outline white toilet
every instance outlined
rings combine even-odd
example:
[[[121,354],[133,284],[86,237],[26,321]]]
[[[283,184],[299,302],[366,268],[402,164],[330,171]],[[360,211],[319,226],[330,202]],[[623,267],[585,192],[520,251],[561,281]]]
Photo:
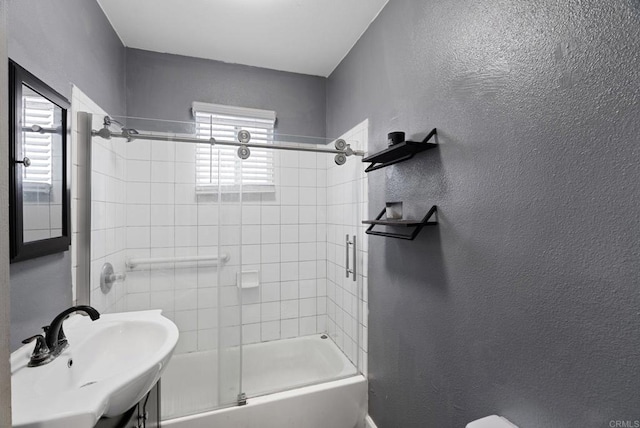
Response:
[[[506,419],[502,417],[495,415],[490,416],[486,417],[471,422],[466,425],[466,428],[519,428],[510,422]]]

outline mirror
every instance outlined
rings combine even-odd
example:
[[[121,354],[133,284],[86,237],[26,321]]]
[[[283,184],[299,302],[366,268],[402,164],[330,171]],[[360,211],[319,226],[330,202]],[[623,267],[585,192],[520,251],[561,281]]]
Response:
[[[67,160],[67,112],[69,108],[69,102],[44,83],[15,63],[10,61],[10,166],[11,262],[19,261],[54,253],[66,251],[70,243],[69,210],[69,186]]]

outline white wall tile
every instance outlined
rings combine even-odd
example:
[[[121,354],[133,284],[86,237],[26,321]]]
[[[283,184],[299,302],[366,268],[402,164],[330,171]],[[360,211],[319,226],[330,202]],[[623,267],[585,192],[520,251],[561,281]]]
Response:
[[[241,212],[241,206],[236,204],[230,205],[226,205],[224,204],[220,206],[220,224],[225,226],[230,225],[239,225],[242,217]]]
[[[261,259],[262,263],[280,263],[280,244],[265,244],[261,246]]]
[[[175,160],[176,150],[176,143],[161,141],[151,141],[151,161],[162,161],[171,162]]]
[[[150,189],[151,193],[149,202],[153,204],[168,204],[173,205],[175,201],[175,187],[174,183],[154,183],[156,182],[150,184]]]
[[[151,162],[147,160],[135,160],[129,159],[126,163],[126,176],[128,182],[151,182]]]
[[[262,244],[273,244],[280,243],[280,225],[262,225],[260,228],[260,238]]]
[[[197,330],[198,328],[198,311],[194,310],[190,310],[186,311],[176,311],[174,316],[174,320],[181,333],[183,332]]]
[[[175,205],[187,205],[196,204],[197,202],[194,184],[185,184],[177,182],[174,186],[175,192]]]
[[[299,303],[300,317],[316,316],[316,298],[314,297],[312,298],[300,299]]]
[[[295,281],[299,279],[299,267],[298,269],[299,264],[296,262],[282,262],[281,265],[281,281]]]
[[[190,290],[180,290],[175,292],[175,310],[180,311],[193,309],[197,309],[197,289],[192,289]]]
[[[150,229],[150,244],[152,248],[163,248],[174,247],[174,234],[175,232],[173,227],[163,226],[152,226]]]
[[[295,243],[299,242],[298,229],[298,225],[281,225],[280,243]]]
[[[288,225],[293,225],[298,224],[299,220],[299,210],[298,206],[282,206],[281,209],[281,224]]]
[[[242,304],[242,323],[247,324],[260,323],[261,319],[261,304]]]
[[[280,284],[280,290],[281,300],[285,300],[298,299],[299,297],[299,289],[297,281],[285,281],[283,280]]]
[[[243,325],[242,328],[243,344],[248,344],[257,343],[261,341],[261,323],[251,324]]]
[[[276,225],[280,224],[280,206],[261,206],[261,224],[266,225]]]
[[[151,187],[150,183],[146,182],[128,182],[126,190],[126,200],[127,204],[149,204],[151,200],[151,196],[150,191]]]
[[[297,262],[299,258],[299,245],[296,243],[291,243],[287,244],[283,244],[280,246],[281,250],[281,262]]]
[[[298,337],[299,333],[299,323],[297,318],[293,319],[283,319],[281,322],[281,335],[282,339]]]
[[[152,162],[150,170],[151,174],[151,178],[150,181],[154,183],[175,183],[175,164],[172,162]]]
[[[242,245],[242,265],[253,264],[259,264],[261,259],[260,255],[261,255],[261,245]]]
[[[308,317],[301,317],[299,322],[300,334],[302,336],[311,335],[316,333],[316,316],[310,316]]]
[[[215,328],[218,326],[218,322],[217,309],[215,308],[199,308],[197,312],[198,316],[198,329],[204,329]]]
[[[313,297],[316,297],[317,293],[316,292],[316,287],[317,279],[308,279],[304,280],[299,280],[299,296],[301,299]]]
[[[240,325],[240,319],[241,315],[240,310],[240,306],[227,306],[220,309],[221,312],[220,321],[222,327],[236,326]]]
[[[190,331],[188,332],[181,332],[176,346],[175,353],[181,353],[195,352],[198,348],[198,335],[197,331]]]
[[[238,226],[229,225],[220,228],[220,242],[219,240],[220,245],[240,245],[241,233],[241,228]]]
[[[199,288],[197,292],[198,294],[197,301],[199,309],[204,309],[213,308],[217,307],[218,296],[218,292],[217,288],[212,287],[208,288]]]
[[[168,208],[167,205],[151,205],[150,210],[151,226],[174,226],[174,211],[172,206]]]
[[[268,341],[280,339],[280,320],[274,321],[263,322],[261,325],[261,341]]]
[[[197,332],[197,350],[202,351],[213,350],[217,348],[218,336],[218,329],[199,329]]]
[[[242,233],[242,244],[244,245],[261,244],[261,225],[243,225],[241,229]]]
[[[242,211],[242,225],[259,225],[261,222],[261,205],[244,205]]]
[[[234,326],[232,327],[223,327],[220,331],[220,343],[223,348],[226,348],[240,345],[240,326]]]
[[[281,311],[280,316],[281,319],[297,319],[299,316],[299,300],[296,299],[292,300],[285,300],[281,302],[280,311]]]
[[[127,227],[127,237],[126,242],[127,248],[150,248],[150,227]]]
[[[198,224],[198,207],[195,205],[176,205],[174,209],[175,215],[175,224],[183,226],[193,226]]]
[[[198,242],[198,228],[195,226],[175,226],[175,247],[192,247],[197,246]]]
[[[263,322],[267,321],[280,320],[280,304],[279,300],[274,302],[269,302],[261,303],[261,321]]]

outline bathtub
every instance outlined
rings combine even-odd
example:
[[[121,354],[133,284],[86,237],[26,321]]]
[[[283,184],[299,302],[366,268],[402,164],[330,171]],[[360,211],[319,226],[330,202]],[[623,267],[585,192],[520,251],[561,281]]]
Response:
[[[331,339],[322,339],[320,335],[247,345],[243,347],[242,391],[248,395],[247,405],[229,407],[213,411],[222,395],[224,402],[229,402],[229,392],[218,388],[218,356],[216,351],[198,352],[174,356],[162,379],[162,401],[163,427],[172,428],[341,428],[363,428],[366,414],[367,392],[366,380],[334,343]],[[236,394],[238,385],[224,380],[228,376],[235,380],[238,374],[231,369],[222,374],[222,385],[229,385]],[[239,362],[236,348],[222,357]]]

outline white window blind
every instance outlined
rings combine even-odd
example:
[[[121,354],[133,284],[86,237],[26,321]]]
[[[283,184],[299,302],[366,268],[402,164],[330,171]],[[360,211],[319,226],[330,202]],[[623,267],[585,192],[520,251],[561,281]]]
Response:
[[[26,131],[22,133],[23,137],[23,155],[31,160],[31,166],[23,169],[23,184],[30,188],[48,189],[52,183],[52,142],[53,134],[49,133],[42,133],[30,131]],[[34,125],[39,126],[44,129],[50,129],[55,128],[55,111],[56,105],[38,95],[36,96],[23,95],[23,123],[25,127],[29,128]]]
[[[274,159],[272,150],[252,148],[250,158],[243,160],[237,156],[237,147],[231,146],[212,145],[207,143],[196,145],[196,193],[239,192],[274,192]],[[237,134],[241,129],[251,132],[251,143],[273,144],[275,113],[268,111],[200,103],[194,103],[193,111],[196,123],[196,137],[205,140],[214,139],[218,142],[237,142]]]

